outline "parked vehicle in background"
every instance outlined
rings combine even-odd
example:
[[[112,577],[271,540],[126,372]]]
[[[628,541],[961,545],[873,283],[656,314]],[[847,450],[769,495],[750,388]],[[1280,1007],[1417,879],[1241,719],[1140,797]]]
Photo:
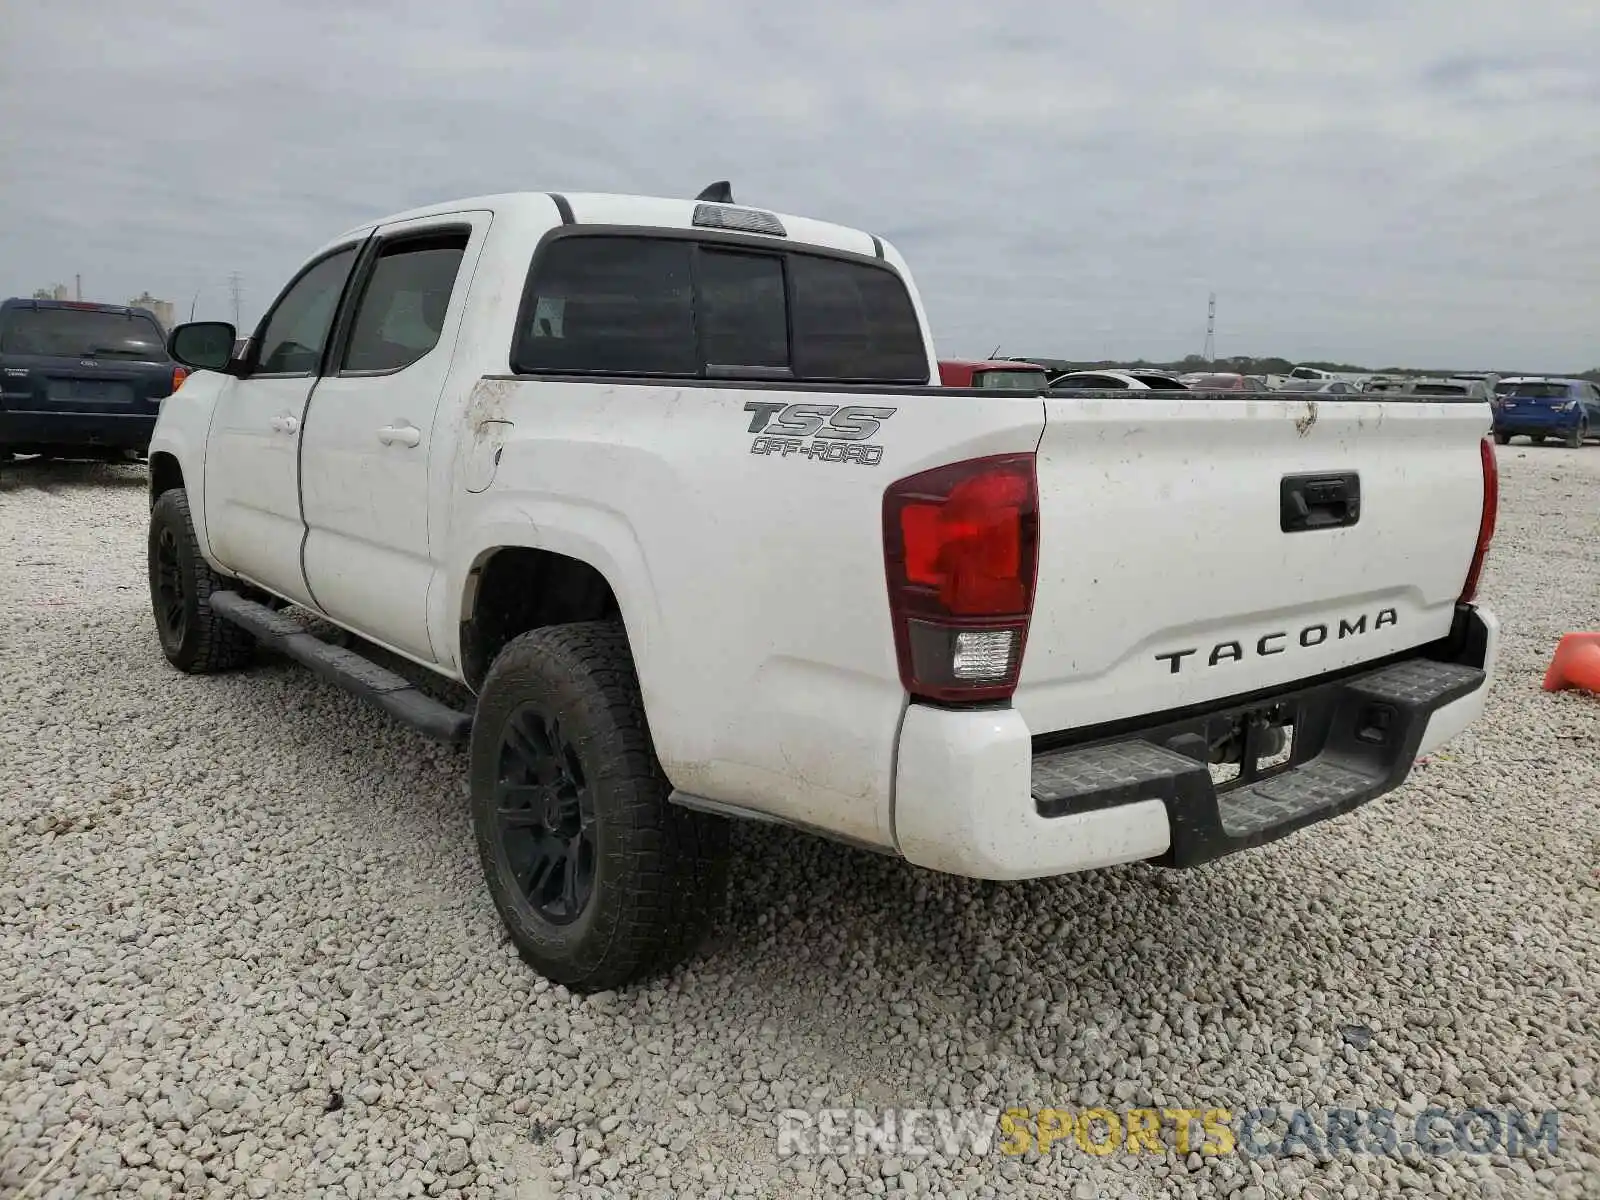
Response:
[[[1255,377],[1234,373],[1221,372],[1213,373],[1198,372],[1185,374],[1178,377],[1179,381],[1192,390],[1256,392],[1267,390],[1262,382]]]
[[[1482,380],[1452,377],[1423,377],[1406,380],[1400,391],[1400,395],[1424,397],[1458,397],[1488,401],[1492,394],[1490,384]]]
[[[1140,371],[1104,370],[1071,372],[1056,377],[1050,381],[1050,387],[1055,389],[1106,390],[1146,390],[1187,391],[1187,387],[1172,376],[1156,372]]]
[[[114,459],[145,454],[162,400],[181,384],[188,370],[173,361],[165,348],[166,336],[153,314],[145,309],[98,303],[11,298],[0,303],[0,452]]]
[[[1522,377],[1500,381],[1500,394],[1493,400],[1493,429],[1495,441],[1504,446],[1515,436],[1526,436],[1536,444],[1555,437],[1571,448],[1579,448],[1589,436],[1600,434],[1600,387],[1586,380],[1555,377]]]
[[[1361,387],[1362,391],[1368,393],[1398,393],[1403,391],[1407,381],[1406,377],[1394,375],[1375,375],[1364,381]]]
[[[945,387],[997,389],[1043,390],[1048,384],[1048,373],[1043,366],[1012,360],[952,360],[939,360],[940,384]]]
[[[1501,376],[1494,372],[1454,372],[1448,378],[1456,381],[1477,382],[1483,385],[1485,395],[1490,396],[1495,395]]]
[[[1022,880],[1141,860],[1184,868],[1260,845],[1393,791],[1418,758],[1477,719],[1490,684],[1499,627],[1474,596],[1495,513],[1495,458],[1477,411],[1443,404],[1385,422],[1381,402],[1327,403],[1310,423],[1300,403],[1121,381],[1127,392],[959,393],[938,388],[935,348],[907,265],[895,247],[863,231],[733,204],[722,200],[524,193],[454,201],[373,221],[328,241],[287,284],[238,362],[231,325],[195,323],[174,330],[173,351],[199,370],[163,410],[152,447],[148,572],[154,625],[167,660],[191,674],[244,667],[257,639],[433,737],[469,742],[467,796],[488,891],[521,954],[543,974],[580,991],[615,987],[678,962],[722,906],[731,817],[794,825],[956,875]],[[319,640],[281,606],[305,609],[474,692],[471,708],[447,706],[367,656]]]
[[[1281,393],[1298,393],[1328,395],[1352,395],[1361,393],[1360,385],[1341,379],[1320,379],[1288,378],[1277,391]]]
[[[1354,385],[1357,390],[1370,377],[1370,373],[1360,372],[1339,372],[1306,366],[1296,366],[1290,370],[1286,380],[1303,382],[1314,381],[1340,381]],[[1279,390],[1288,390],[1286,384]],[[1294,390],[1305,390],[1298,388]]]

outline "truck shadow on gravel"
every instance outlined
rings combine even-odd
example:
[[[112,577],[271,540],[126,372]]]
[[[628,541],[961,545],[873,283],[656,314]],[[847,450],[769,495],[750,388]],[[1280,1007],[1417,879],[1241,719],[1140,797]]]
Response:
[[[1109,1009],[1131,1023],[1175,991],[1251,1006],[1238,984],[1247,959],[1253,988],[1324,987],[1328,981],[1304,977],[1307,943],[1338,944],[1342,922],[1327,916],[1315,881],[1264,878],[1223,863],[1181,873],[1138,863],[1055,879],[998,883],[947,876],[780,828],[737,827],[729,902],[691,971],[724,974],[732,990],[762,994],[761,1006],[791,1010],[796,1028],[814,1028],[818,997],[843,1008],[829,1024],[830,1038],[844,1039],[857,1013],[863,1028],[881,1028],[882,1011],[912,1008],[925,1035],[932,1017],[949,1035],[970,1022],[1002,1024],[1031,1005],[1063,1006],[1086,1022],[1094,1009]],[[879,1054],[887,1048],[861,1044],[848,1053]],[[1281,952],[1292,941],[1298,953]]]

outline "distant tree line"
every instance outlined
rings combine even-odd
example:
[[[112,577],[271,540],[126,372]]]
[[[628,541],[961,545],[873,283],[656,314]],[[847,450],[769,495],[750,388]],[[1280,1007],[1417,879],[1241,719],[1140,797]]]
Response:
[[[1287,375],[1296,366],[1305,366],[1332,372],[1420,376],[1451,376],[1457,369],[1422,369],[1393,366],[1373,368],[1353,364],[1324,361],[1293,362],[1280,357],[1262,357],[1238,356],[1208,361],[1195,353],[1176,361],[1128,360],[1075,361],[1050,358],[1030,358],[1026,359],[1053,370],[1092,370],[1122,367],[1149,368],[1182,372],[1209,371],[1250,375]],[[1600,383],[1600,366],[1570,376]],[[1503,376],[1552,374],[1544,371],[1507,369],[1497,372]]]

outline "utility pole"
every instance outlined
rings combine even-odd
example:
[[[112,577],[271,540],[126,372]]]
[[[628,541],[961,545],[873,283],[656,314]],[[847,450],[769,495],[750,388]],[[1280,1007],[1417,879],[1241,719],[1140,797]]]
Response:
[[[75,275],[75,299],[80,302],[82,301],[81,274]]]
[[[232,301],[234,324],[237,329],[240,320],[242,276],[236,271],[229,274],[229,282]]]
[[[1202,357],[1208,365],[1213,365],[1215,361],[1215,353],[1214,332],[1216,305],[1216,295],[1214,292],[1209,295],[1206,333]]]

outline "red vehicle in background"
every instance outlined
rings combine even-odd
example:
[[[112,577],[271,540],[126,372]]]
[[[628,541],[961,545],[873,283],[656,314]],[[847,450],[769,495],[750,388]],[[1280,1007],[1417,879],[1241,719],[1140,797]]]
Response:
[[[1263,392],[1269,390],[1262,382],[1254,377],[1237,373],[1219,372],[1194,372],[1179,377],[1182,382],[1192,390],[1205,391],[1234,391]]]
[[[940,360],[939,367],[941,386],[948,387],[993,389],[1044,390],[1047,386],[1049,372],[1043,367],[1032,363],[1004,360]]]

